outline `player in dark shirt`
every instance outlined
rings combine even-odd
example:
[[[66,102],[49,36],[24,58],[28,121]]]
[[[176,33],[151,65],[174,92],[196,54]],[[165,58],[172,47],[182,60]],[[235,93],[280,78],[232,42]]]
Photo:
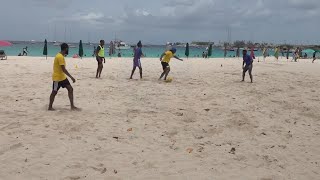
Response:
[[[245,79],[245,75],[248,70],[250,76],[251,82],[252,84],[253,82],[252,72],[253,64],[253,60],[251,56],[247,54],[247,50],[243,50],[243,63],[242,67],[243,71],[243,77],[242,81],[246,80]]]
[[[133,67],[132,72],[130,78],[131,80],[133,77],[134,73],[136,69],[136,67],[138,67],[140,72],[140,77],[142,80],[142,68],[140,58],[144,56],[142,52],[142,44],[140,40],[137,44],[137,48],[135,48],[134,52]]]

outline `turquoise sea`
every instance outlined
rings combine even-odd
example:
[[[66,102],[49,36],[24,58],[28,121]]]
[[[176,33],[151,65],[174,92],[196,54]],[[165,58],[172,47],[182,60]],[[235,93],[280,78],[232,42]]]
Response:
[[[16,56],[20,53],[22,53],[22,49],[27,46],[29,51],[28,56],[38,56],[36,57],[42,56],[44,43],[37,43],[33,44],[29,43],[20,43],[18,44],[14,44],[10,47],[0,47],[0,49],[4,50],[8,56]],[[165,50],[165,46],[143,46],[143,53],[148,57],[159,57]],[[189,57],[202,57],[202,52],[204,52],[206,48],[204,47],[190,47],[190,53]],[[54,47],[52,43],[48,43],[48,57],[54,57],[58,51],[59,52],[60,48],[59,46],[55,46]],[[84,44],[84,53],[86,57],[92,57],[93,51],[96,45],[92,45]],[[213,48],[213,56],[210,58],[219,58],[224,57],[224,50],[219,48]],[[121,57],[133,57],[133,49],[128,50],[121,50]],[[180,57],[185,57],[185,47],[177,47],[177,52],[176,54]],[[78,53],[78,49],[79,45],[77,44],[72,44],[76,48],[70,48],[69,52],[69,56],[71,56]],[[236,51],[228,51],[227,57],[232,57],[236,55]],[[260,51],[256,51],[254,56],[261,56],[262,52]],[[270,55],[273,55],[273,51],[269,50]],[[116,52],[115,56],[119,53]],[[105,53],[108,54],[108,52]]]

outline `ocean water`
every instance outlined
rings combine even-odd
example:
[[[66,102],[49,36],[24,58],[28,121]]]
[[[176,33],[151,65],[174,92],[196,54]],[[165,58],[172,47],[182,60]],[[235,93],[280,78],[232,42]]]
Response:
[[[16,56],[20,53],[22,53],[22,49],[27,46],[29,51],[28,56],[37,56],[35,57],[43,56],[43,48],[44,44],[42,43],[30,44],[32,43],[27,43],[23,44],[14,44],[10,47],[0,47],[0,49],[5,51],[8,56]],[[148,57],[159,57],[165,50],[165,46],[147,46],[143,48],[143,53]],[[206,48],[204,47],[190,47],[190,53],[189,57],[202,57],[202,52],[204,52]],[[48,43],[48,57],[54,57],[60,50],[60,46],[55,46],[54,47],[52,43]],[[92,57],[93,52],[96,45],[83,44],[84,52],[85,57]],[[213,54],[210,58],[219,58],[224,57],[224,50],[219,48],[213,48]],[[128,50],[121,50],[120,52],[122,57],[133,57],[133,49]],[[74,43],[75,48],[69,48],[69,56],[71,56],[78,53],[78,49],[79,45]],[[185,57],[185,47],[177,47],[177,52],[176,54],[180,57]],[[227,57],[232,57],[236,55],[236,51],[228,51]],[[255,56],[261,56],[263,52],[259,51],[255,51]],[[268,52],[273,56],[273,51],[271,50]],[[118,52],[113,56],[117,56]],[[108,53],[106,51],[106,56]]]

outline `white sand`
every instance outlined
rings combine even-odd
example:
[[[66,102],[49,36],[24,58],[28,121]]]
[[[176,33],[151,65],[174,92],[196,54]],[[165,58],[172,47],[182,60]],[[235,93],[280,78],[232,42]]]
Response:
[[[132,59],[108,59],[101,79],[95,79],[96,63],[94,59],[79,60],[67,59],[68,69],[78,81],[74,84],[75,104],[82,108],[82,112],[71,112],[66,90],[61,89],[54,104],[55,112],[46,111],[51,90],[52,57],[47,62],[44,58],[24,57],[9,57],[7,61],[0,61],[0,180],[68,179],[72,180],[83,179],[93,180],[108,179],[193,179],[228,179],[261,180],[286,179],[309,180],[320,179],[320,61],[312,65],[311,60],[295,63],[284,60],[276,63],[272,57],[266,62],[254,63],[254,84],[249,83],[248,75],[245,83],[241,83],[241,60],[234,59],[190,60],[183,62],[173,60],[171,64],[172,70],[170,76],[174,78],[172,83],[159,82],[157,79],[161,72],[161,65],[157,59],[143,59],[144,79],[138,81],[138,70],[134,80],[129,80],[132,66]],[[235,147],[235,154],[229,153]]]

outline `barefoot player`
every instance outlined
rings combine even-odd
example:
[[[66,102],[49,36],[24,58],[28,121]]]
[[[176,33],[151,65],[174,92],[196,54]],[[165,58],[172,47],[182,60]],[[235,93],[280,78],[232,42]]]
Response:
[[[97,48],[96,51],[96,59],[98,63],[98,66],[96,74],[96,78],[100,78],[101,76],[101,75],[103,68],[103,61],[105,64],[105,50],[104,48],[105,42],[104,40],[100,40],[100,44]]]
[[[163,73],[161,75],[159,79],[160,81],[164,76],[164,80],[167,80],[167,77],[170,71],[170,68],[169,63],[172,57],[173,57],[181,61],[183,61],[183,59],[181,59],[175,55],[176,51],[176,48],[171,48],[171,50],[167,51],[161,55],[160,59],[163,69]]]
[[[54,111],[53,107],[53,103],[58,92],[61,87],[66,89],[68,90],[68,94],[71,106],[71,110],[80,110],[74,105],[73,94],[73,88],[67,78],[67,76],[75,83],[76,81],[69,73],[66,68],[66,64],[65,59],[64,57],[68,55],[68,51],[69,47],[68,44],[64,43],[62,44],[61,45],[61,52],[59,52],[56,56],[54,60],[53,71],[52,80],[53,78],[53,85],[52,92],[50,96],[49,108],[47,109],[50,111]]]
[[[142,50],[142,44],[140,40],[137,44],[137,48],[135,48],[134,53],[133,65],[133,69],[131,74],[130,79],[132,79],[135,71],[136,69],[136,67],[138,67],[140,72],[140,79],[142,79],[142,68],[140,58],[143,57],[144,57]]]
[[[245,75],[248,70],[250,77],[251,80],[251,83],[253,83],[252,71],[253,67],[253,60],[251,56],[247,54],[247,50],[243,50],[243,63],[242,67],[243,71],[243,77],[242,81],[246,80],[245,79]]]

